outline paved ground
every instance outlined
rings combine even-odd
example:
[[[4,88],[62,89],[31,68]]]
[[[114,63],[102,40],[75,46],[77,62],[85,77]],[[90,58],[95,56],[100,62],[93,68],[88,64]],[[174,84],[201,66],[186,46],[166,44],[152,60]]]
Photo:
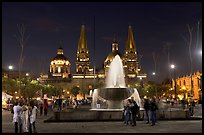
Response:
[[[146,125],[144,121],[138,121],[136,127],[127,126],[122,123],[124,122],[76,122],[56,123],[44,123],[44,120],[47,119],[53,115],[50,111],[47,116],[39,116],[38,115],[36,125],[38,134],[39,133],[202,133],[202,120],[193,120],[173,121],[159,121],[155,126],[151,126],[147,124]],[[3,110],[2,113],[2,133],[14,133],[14,127],[12,123],[12,115],[10,112]]]

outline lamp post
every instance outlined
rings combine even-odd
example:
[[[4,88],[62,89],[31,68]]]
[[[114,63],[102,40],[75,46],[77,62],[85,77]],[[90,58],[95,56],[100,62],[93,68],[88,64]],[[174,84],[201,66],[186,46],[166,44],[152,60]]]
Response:
[[[173,73],[174,87],[175,95],[175,99],[177,99],[177,94],[176,87],[176,83],[175,70],[175,65],[173,63],[171,66],[172,71],[173,69]]]
[[[151,74],[154,76],[157,74],[154,72]],[[156,98],[157,96],[157,85],[156,87]]]
[[[9,77],[10,71],[12,71],[14,67],[11,65],[9,65],[8,68],[9,69],[8,74],[8,79]],[[8,90],[8,84],[6,85],[7,87],[6,94]]]

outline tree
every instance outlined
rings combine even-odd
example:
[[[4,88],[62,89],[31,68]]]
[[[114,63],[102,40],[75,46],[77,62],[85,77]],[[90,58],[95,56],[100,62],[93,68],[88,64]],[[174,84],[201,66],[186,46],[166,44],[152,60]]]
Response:
[[[4,78],[2,80],[2,90],[11,95],[14,95],[15,91],[16,91],[20,88],[19,87],[16,80],[12,79]]]
[[[21,80],[21,71],[24,60],[23,54],[24,50],[24,48],[28,39],[28,36],[26,36],[26,26],[23,24],[19,25],[17,25],[19,34],[18,37],[16,34],[15,36],[21,48],[21,50],[19,60],[19,80]],[[19,96],[20,94],[20,88],[19,90]]]
[[[74,86],[70,89],[70,93],[74,95],[76,98],[77,94],[79,94],[80,88],[76,86]]]

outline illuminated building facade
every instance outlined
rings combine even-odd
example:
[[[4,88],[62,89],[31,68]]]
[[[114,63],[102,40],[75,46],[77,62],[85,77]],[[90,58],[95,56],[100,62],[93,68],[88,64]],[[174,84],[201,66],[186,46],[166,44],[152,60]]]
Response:
[[[125,46],[124,56],[121,55],[118,51],[118,43],[114,40],[112,44],[112,51],[107,57],[104,62],[105,76],[106,76],[108,69],[110,65],[110,64],[115,56],[118,55],[121,57],[123,64],[125,74],[127,79],[135,79],[139,78],[142,79],[147,77],[147,75],[145,74],[139,73],[141,72],[141,68],[139,68],[138,64],[136,48],[133,36],[132,28],[130,25],[128,28],[128,35],[127,40]]]
[[[65,57],[63,51],[63,50],[60,46],[57,51],[57,54],[53,59],[50,64],[50,73],[52,77],[68,78],[70,74],[70,65],[71,65],[68,59],[68,58]]]
[[[118,42],[114,39],[112,43],[112,50],[106,58],[104,62],[104,67],[100,70],[94,73],[94,69],[92,68],[90,64],[89,51],[87,44],[85,28],[85,24],[81,26],[79,41],[78,42],[78,46],[76,54],[76,69],[74,74],[70,73],[70,67],[71,65],[69,61],[63,54],[63,50],[61,47],[58,49],[57,56],[51,61],[50,68],[50,75],[43,75],[38,79],[43,83],[49,83],[56,84],[60,82],[64,82],[64,85],[61,84],[64,90],[65,89],[69,89],[74,86],[78,86],[82,90],[86,89],[87,90],[94,88],[97,88],[103,86],[105,81],[105,77],[107,74],[108,69],[113,59],[117,54],[121,57],[123,64],[125,75],[127,85],[130,82],[134,82],[134,84],[139,77],[139,81],[146,78],[147,76],[146,74],[142,74],[140,69],[138,65],[137,54],[131,26],[128,27],[128,31],[127,42],[126,40],[124,55],[119,54],[119,46]]]
[[[176,79],[176,88],[177,94],[179,98],[180,99],[184,99],[182,98],[187,99],[192,98],[197,101],[197,100],[202,99],[202,73],[198,71],[196,72],[191,76],[190,75],[188,76],[183,76],[179,78]],[[172,81],[172,87],[173,89],[171,90],[174,90],[175,86],[175,81]]]

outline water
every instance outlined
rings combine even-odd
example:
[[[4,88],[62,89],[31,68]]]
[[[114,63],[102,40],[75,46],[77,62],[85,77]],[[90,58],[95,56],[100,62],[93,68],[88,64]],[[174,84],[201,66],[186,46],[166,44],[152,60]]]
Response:
[[[132,98],[134,99],[139,106],[141,106],[141,100],[139,96],[139,94],[136,88],[127,88],[125,82],[125,78],[122,61],[119,55],[116,55],[112,62],[111,63],[108,72],[105,82],[106,83],[106,87],[104,88],[94,89],[94,91],[89,93],[92,94],[92,110],[121,110],[126,105],[127,101],[127,99]],[[96,105],[100,102],[100,106]]]
[[[124,74],[122,61],[119,55],[116,55],[112,62],[111,62],[108,72],[106,80],[106,88],[126,88],[125,81],[125,76]]]

